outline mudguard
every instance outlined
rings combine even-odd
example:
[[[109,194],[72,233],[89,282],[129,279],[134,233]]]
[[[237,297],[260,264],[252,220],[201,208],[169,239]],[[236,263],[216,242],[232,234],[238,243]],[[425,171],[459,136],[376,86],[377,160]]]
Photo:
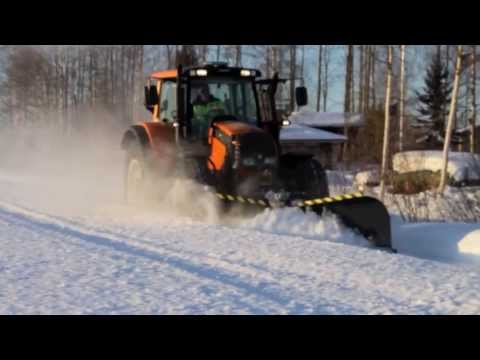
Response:
[[[146,122],[142,124],[131,126],[124,135],[121,144],[123,150],[129,151],[130,146],[135,146],[142,154],[148,170],[153,178],[165,177],[174,173],[176,164],[175,149],[173,145],[174,137],[174,132],[169,129],[166,125],[159,123]]]
[[[122,139],[121,148],[124,150],[128,149],[129,145],[133,142],[135,142],[140,145],[142,149],[151,149],[151,142],[149,138],[148,134],[146,130],[143,126],[139,125],[134,125],[127,130]]]

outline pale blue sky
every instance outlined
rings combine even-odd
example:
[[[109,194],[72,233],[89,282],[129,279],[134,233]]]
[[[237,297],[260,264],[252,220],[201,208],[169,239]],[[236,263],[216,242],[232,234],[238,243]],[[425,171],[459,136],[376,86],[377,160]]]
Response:
[[[343,111],[344,103],[345,73],[345,45],[331,45],[330,48],[329,83],[329,91],[327,105],[327,111],[332,112]],[[429,51],[423,46],[411,46],[407,48],[407,66],[408,96],[413,97],[418,89],[423,85],[423,81],[425,66],[425,51]],[[318,45],[305,45],[305,79],[306,85],[309,89],[310,99],[309,107],[316,108],[316,99],[318,59]],[[245,66],[256,66],[256,59],[254,58],[245,56],[243,60]],[[397,49],[394,56],[398,60],[399,54]],[[298,60],[300,64],[301,50],[299,50]],[[376,65],[380,67],[384,65],[380,64]],[[378,94],[380,98],[382,94]]]

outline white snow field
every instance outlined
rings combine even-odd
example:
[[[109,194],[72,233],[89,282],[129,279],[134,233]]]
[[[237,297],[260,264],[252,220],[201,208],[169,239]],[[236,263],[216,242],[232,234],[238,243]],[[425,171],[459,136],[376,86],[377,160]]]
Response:
[[[113,193],[87,197],[88,182],[84,181],[85,193],[76,185],[70,195],[48,176],[42,178],[3,173],[0,180],[0,314],[480,314],[480,270],[475,263],[448,263],[391,253],[371,248],[364,239],[345,228],[332,215],[322,219],[290,209],[267,211],[253,219],[229,225],[196,221],[163,209],[133,209],[109,198]],[[400,252],[414,253],[418,246],[411,243],[422,241],[436,247],[434,237],[442,232],[438,227],[426,225],[395,227],[402,237],[395,242]],[[479,242],[478,226],[469,225],[471,229],[464,244]]]
[[[291,209],[265,211],[252,219],[195,220],[167,205],[140,209],[126,206],[122,199],[122,167],[121,154],[102,153],[95,157],[96,165],[90,167],[93,157],[73,158],[65,149],[63,161],[56,162],[52,153],[32,152],[16,158],[4,167],[0,157],[0,314],[480,314],[480,227],[475,224],[402,224],[397,216],[393,217],[394,245],[400,252],[396,254],[373,248],[360,236],[345,227],[331,214],[320,219],[315,216]],[[87,143],[83,152],[88,153],[90,148]]]

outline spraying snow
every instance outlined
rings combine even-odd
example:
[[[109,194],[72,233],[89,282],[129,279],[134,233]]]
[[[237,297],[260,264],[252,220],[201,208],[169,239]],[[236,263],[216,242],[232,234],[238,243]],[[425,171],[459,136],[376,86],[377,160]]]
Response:
[[[317,214],[310,212],[306,213],[299,209],[295,208],[285,208],[283,209],[267,209],[252,220],[247,220],[242,226],[246,228],[250,228],[274,234],[298,236],[316,240],[325,240],[360,246],[369,246],[368,241],[364,238],[343,225],[339,219],[334,214],[324,214],[320,219]]]
[[[167,213],[177,217],[186,217],[195,220],[203,221],[207,223],[218,223],[220,214],[216,196],[210,191],[203,186],[198,184],[191,180],[181,179],[175,179],[172,188],[166,191],[165,198],[154,207],[163,213]]]
[[[125,129],[99,125],[95,122],[90,129],[66,135],[51,128],[38,127],[33,125],[0,135],[0,166],[1,170],[0,179],[13,190],[6,193],[6,200],[54,214],[82,217],[108,213],[112,217],[116,213],[120,216],[138,211],[157,212],[160,216],[169,218],[180,217],[204,221],[208,223],[217,222],[218,214],[215,198],[211,193],[206,192],[204,188],[190,181],[178,179],[172,182],[165,181],[169,186],[162,186],[162,179],[158,179],[158,191],[161,195],[155,202],[143,205],[142,208],[127,205],[124,198],[125,154],[119,144]],[[95,119],[100,123],[106,120],[99,116]],[[15,193],[20,189],[23,194]]]

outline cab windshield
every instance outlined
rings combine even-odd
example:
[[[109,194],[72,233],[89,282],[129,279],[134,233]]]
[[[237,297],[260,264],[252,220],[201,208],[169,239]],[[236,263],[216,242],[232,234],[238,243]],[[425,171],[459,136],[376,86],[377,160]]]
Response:
[[[195,79],[191,81],[191,90],[190,103],[193,111],[192,126],[194,134],[204,137],[208,131],[211,121],[216,118],[221,119],[234,120],[248,123],[253,125],[257,125],[257,107],[252,81],[245,79],[211,78],[213,79]]]

